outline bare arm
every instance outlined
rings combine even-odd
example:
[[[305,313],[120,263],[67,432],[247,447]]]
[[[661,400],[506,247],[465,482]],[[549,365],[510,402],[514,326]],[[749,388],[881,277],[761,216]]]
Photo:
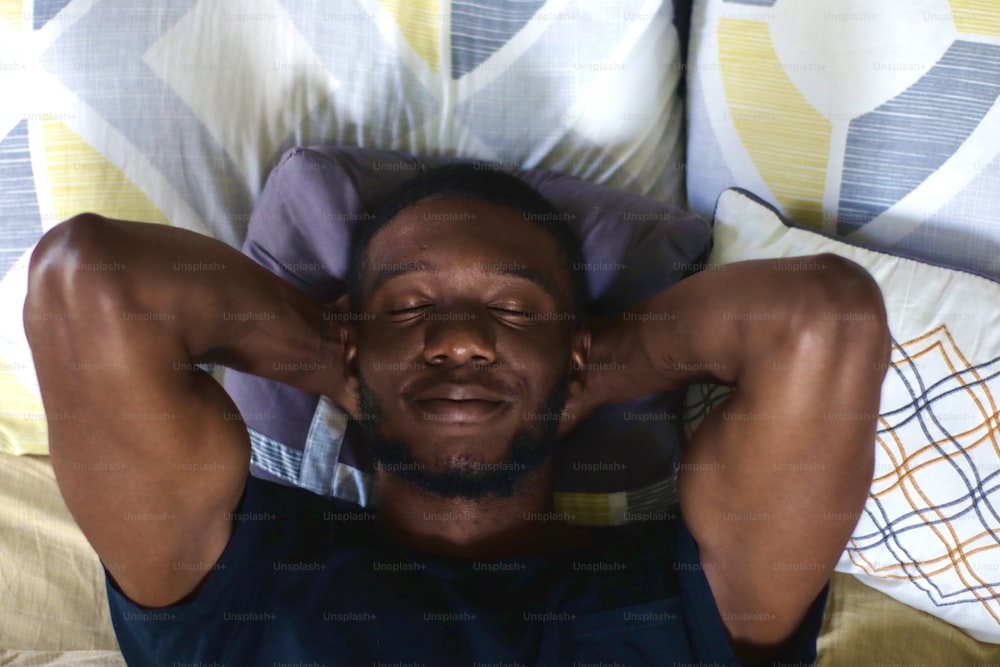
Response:
[[[182,229],[81,215],[46,233],[32,256],[24,318],[48,419],[51,457],[60,489],[76,521],[123,591],[144,606],[164,606],[185,597],[202,581],[228,542],[231,531],[229,514],[237,505],[248,471],[250,451],[247,433],[229,396],[197,363],[220,363],[317,393],[337,394],[341,385],[339,327],[302,293],[226,244]]]
[[[890,343],[880,291],[872,279],[858,266],[834,255],[743,262],[691,276],[630,312],[626,317],[602,324],[595,333],[591,358],[618,370],[596,374],[587,384],[593,400],[616,402],[705,380],[733,385],[737,390],[702,422],[685,449],[678,480],[682,513],[699,547],[705,571],[731,639],[745,660],[764,657],[789,638],[830,576],[863,507],[872,477],[873,447],[882,381],[888,365]]]

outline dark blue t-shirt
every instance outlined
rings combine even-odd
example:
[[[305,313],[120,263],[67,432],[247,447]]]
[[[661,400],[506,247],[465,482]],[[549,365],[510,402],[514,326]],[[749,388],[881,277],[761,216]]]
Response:
[[[393,544],[376,529],[371,512],[303,490],[250,477],[233,517],[233,534],[227,547],[197,592],[178,605],[152,610],[131,603],[108,575],[107,588],[113,624],[125,659],[130,666],[225,665],[233,667],[267,666],[423,667],[492,665],[557,667],[593,663],[626,667],[699,664],[704,667],[737,664],[701,565],[697,546],[680,517],[617,528],[586,529],[593,539],[592,546],[504,560],[470,561],[416,552]],[[823,590],[781,662],[811,664],[826,594]],[[427,520],[449,520],[448,516],[429,516]],[[563,518],[545,515],[531,518],[541,520]]]

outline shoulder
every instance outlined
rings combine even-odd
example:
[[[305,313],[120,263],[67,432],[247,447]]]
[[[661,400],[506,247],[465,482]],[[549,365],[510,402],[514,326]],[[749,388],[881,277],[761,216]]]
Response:
[[[335,498],[322,496],[298,487],[284,485],[248,475],[240,498],[234,509],[224,515],[232,528],[228,542],[216,562],[193,564],[206,573],[200,585],[188,596],[169,607],[177,610],[208,597],[224,597],[226,589],[244,577],[258,576],[261,570],[271,567],[274,562],[296,557],[322,558],[341,541],[345,539],[352,526],[371,526],[374,514],[346,501]],[[114,572],[107,570],[109,596],[127,607],[139,607],[125,596],[114,581]]]

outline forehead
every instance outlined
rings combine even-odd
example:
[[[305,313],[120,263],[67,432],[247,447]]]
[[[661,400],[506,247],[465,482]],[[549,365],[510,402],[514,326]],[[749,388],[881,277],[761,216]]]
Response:
[[[551,235],[516,209],[474,199],[445,197],[424,200],[403,210],[374,236],[368,248],[368,267],[422,262],[436,267],[482,264],[487,268],[491,264],[514,263],[532,271],[543,271],[553,276],[559,276],[559,245]]]

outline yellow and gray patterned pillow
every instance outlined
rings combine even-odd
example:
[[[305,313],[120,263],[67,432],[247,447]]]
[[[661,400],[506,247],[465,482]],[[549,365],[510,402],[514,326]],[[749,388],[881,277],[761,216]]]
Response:
[[[629,0],[600,4],[582,0],[528,0],[523,2],[477,3],[467,0],[347,0],[343,2],[259,0],[188,0],[163,4],[125,0],[0,0],[0,297],[0,450],[15,453],[46,453],[46,428],[30,356],[20,325],[28,253],[44,231],[76,213],[92,211],[109,216],[167,223],[205,233],[238,247],[266,177],[283,150],[295,145],[338,144],[400,150],[423,156],[457,156],[531,168],[544,167],[677,205],[683,197],[683,107],[678,94],[680,49],[670,1]]]
[[[689,65],[688,197],[694,211],[708,218],[721,191],[734,185],[754,192],[799,223],[856,241],[1000,277],[1000,3],[977,0],[935,0],[867,2],[863,0],[694,0]]]

